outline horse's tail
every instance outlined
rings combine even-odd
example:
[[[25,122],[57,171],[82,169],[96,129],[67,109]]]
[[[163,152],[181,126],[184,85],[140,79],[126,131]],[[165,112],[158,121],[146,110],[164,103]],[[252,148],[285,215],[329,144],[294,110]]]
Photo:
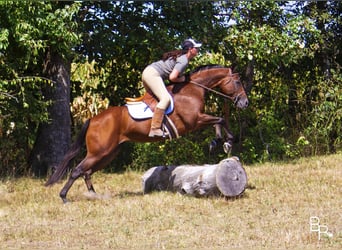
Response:
[[[88,129],[90,121],[90,119],[88,119],[83,126],[80,133],[77,138],[75,142],[73,143],[61,162],[56,168],[56,169],[49,179],[45,184],[45,186],[49,186],[54,184],[60,180],[65,174],[67,171],[70,161],[77,155],[84,144],[85,140],[86,133]]]

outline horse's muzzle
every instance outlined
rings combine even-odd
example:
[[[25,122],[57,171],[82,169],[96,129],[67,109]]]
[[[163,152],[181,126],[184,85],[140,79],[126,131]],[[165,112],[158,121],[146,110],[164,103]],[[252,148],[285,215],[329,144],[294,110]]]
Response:
[[[235,99],[235,103],[236,107],[241,108],[239,109],[244,109],[248,107],[249,101],[248,103],[248,98],[246,97],[239,97],[239,99],[238,97],[236,101]]]

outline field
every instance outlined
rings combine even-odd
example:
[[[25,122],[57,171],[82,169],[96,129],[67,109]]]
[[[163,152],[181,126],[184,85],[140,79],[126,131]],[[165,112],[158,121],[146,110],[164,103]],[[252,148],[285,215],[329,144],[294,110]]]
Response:
[[[342,249],[342,153],[334,155],[302,159],[289,163],[271,163],[249,166],[244,166],[248,175],[249,184],[243,196],[237,199],[226,199],[222,197],[210,198],[196,198],[168,192],[159,192],[143,195],[141,189],[141,172],[128,172],[121,174],[110,174],[98,173],[93,176],[94,186],[99,195],[95,198],[87,194],[83,180],[77,180],[67,196],[72,202],[64,205],[58,195],[64,181],[50,188],[43,187],[45,180],[26,178],[0,181],[0,249],[177,249],[181,248],[194,249],[318,249]],[[318,228],[320,232],[313,232]]]

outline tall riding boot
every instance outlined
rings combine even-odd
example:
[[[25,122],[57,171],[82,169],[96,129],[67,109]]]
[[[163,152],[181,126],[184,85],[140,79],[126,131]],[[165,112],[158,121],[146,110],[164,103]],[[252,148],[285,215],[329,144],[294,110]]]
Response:
[[[161,128],[164,116],[165,109],[156,108],[153,115],[151,124],[151,128],[149,133],[149,137],[156,137],[154,136],[160,137],[164,137],[168,135],[168,134],[165,133]]]

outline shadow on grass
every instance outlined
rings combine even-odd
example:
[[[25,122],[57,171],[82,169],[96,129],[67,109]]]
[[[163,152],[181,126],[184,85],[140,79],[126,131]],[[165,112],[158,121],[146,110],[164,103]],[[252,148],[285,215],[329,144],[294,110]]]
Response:
[[[125,191],[121,192],[117,194],[116,193],[113,197],[123,198],[134,197],[139,197],[144,195],[143,192],[136,192],[128,191]]]
[[[154,191],[150,193],[146,194],[145,194],[141,191],[137,192],[127,191],[129,190],[125,191],[122,191],[118,193],[113,194],[113,193],[100,194],[92,192],[86,192],[83,194],[86,199],[91,200],[103,200],[117,198],[123,199],[133,197],[141,197],[145,195],[148,196],[148,195],[158,191]],[[185,196],[192,197],[195,199],[218,199],[222,198],[226,200],[227,201],[232,201],[244,199],[249,198],[249,195],[245,192],[241,193],[243,194],[233,197],[217,196],[195,196],[187,195]],[[257,188],[253,185],[249,185],[246,187],[246,191],[248,189],[253,190]],[[164,191],[163,192],[169,193],[173,193],[175,192],[169,191]]]

